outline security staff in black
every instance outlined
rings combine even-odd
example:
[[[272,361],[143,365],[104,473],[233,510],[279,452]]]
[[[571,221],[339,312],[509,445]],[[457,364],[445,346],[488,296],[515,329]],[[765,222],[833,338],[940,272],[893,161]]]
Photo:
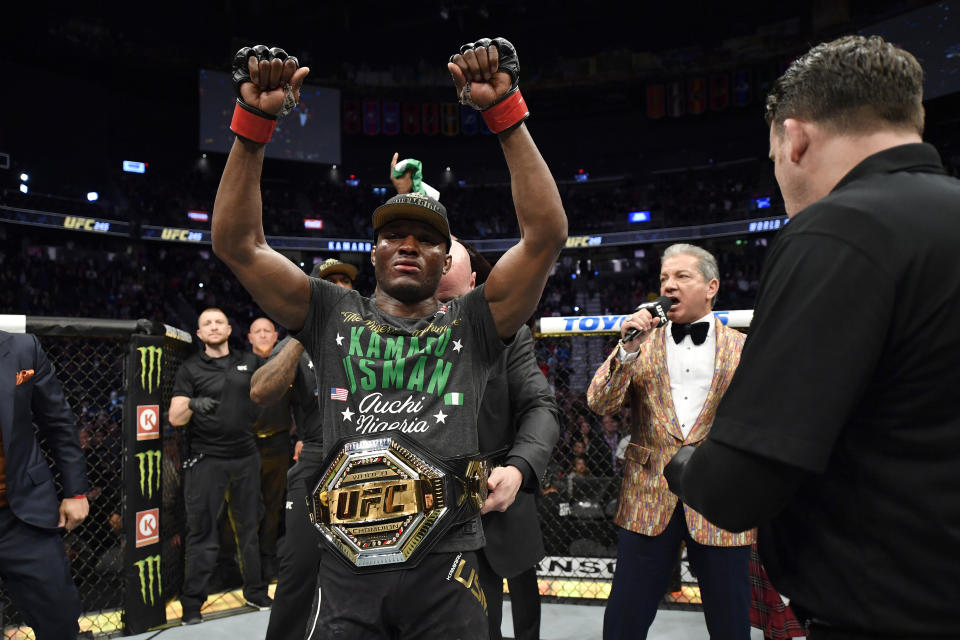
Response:
[[[323,468],[322,431],[315,366],[299,341],[289,337],[276,346],[268,361],[254,376],[251,382],[251,398],[259,405],[268,405],[292,391],[298,441],[295,450],[296,465],[287,473],[285,532],[279,543],[279,575],[266,636],[266,640],[281,640],[304,637],[311,604],[316,595],[316,578],[321,559],[319,534],[310,521],[306,508],[306,497],[315,484]],[[310,276],[329,281],[346,289],[352,289],[358,268],[335,259],[329,259],[314,266]]]
[[[710,436],[696,449],[682,448],[664,471],[673,491],[716,524],[736,531],[759,525],[759,551],[772,582],[809,626],[808,638],[956,638],[960,632],[960,370],[960,180],[947,176],[934,147],[923,143],[922,68],[911,54],[876,37],[849,36],[818,46],[795,62],[775,84],[767,103],[772,158],[790,221],[767,257],[751,327],[735,377],[718,408]]]
[[[243,593],[248,604],[260,609],[269,608],[271,601],[261,575],[258,529],[263,510],[259,476],[259,456],[253,434],[256,407],[249,399],[250,378],[263,360],[250,353],[231,352],[227,342],[232,328],[222,310],[210,308],[199,316],[197,335],[205,346],[203,351],[188,358],[178,370],[175,379],[168,419],[173,426],[189,425],[190,452],[184,459],[183,481],[187,524],[185,574],[181,600],[185,625],[202,622],[200,610],[207,597],[207,585],[216,561],[219,544],[216,524],[219,512],[227,505],[237,535],[239,563],[244,582]]]

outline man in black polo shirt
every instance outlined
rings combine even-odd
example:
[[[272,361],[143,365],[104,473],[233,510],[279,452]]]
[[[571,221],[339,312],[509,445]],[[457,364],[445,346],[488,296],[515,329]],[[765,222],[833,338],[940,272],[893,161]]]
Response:
[[[683,448],[665,470],[671,490],[724,529],[742,530],[760,524],[759,549],[772,581],[810,625],[809,638],[956,637],[960,620],[960,492],[960,267],[960,181],[946,176],[935,148],[923,143],[922,69],[912,55],[875,37],[848,36],[816,47],[795,62],[776,83],[767,101],[771,156],[790,221],[767,257],[751,329],[735,376],[720,405],[710,435],[698,449]]]
[[[322,429],[314,364],[300,342],[289,336],[277,345],[267,363],[251,379],[250,397],[259,405],[269,405],[292,389],[298,439],[295,456],[297,463],[287,473],[287,488],[285,532],[279,543],[279,575],[266,635],[266,640],[281,640],[304,637],[309,613],[315,594],[316,577],[320,564],[319,533],[311,523],[306,508],[306,497],[313,488],[323,466]],[[310,276],[331,282],[351,291],[358,271],[355,266],[331,258],[314,266]]]
[[[256,408],[249,398],[250,377],[262,361],[252,353],[231,352],[227,341],[232,330],[226,316],[220,309],[211,308],[203,311],[199,317],[197,335],[204,346],[204,350],[188,358],[178,370],[175,378],[168,419],[173,426],[189,425],[190,449],[183,478],[187,525],[185,575],[181,600],[185,625],[202,622],[200,610],[207,597],[207,584],[216,562],[219,541],[216,523],[218,515],[226,503],[236,528],[240,565],[244,583],[243,594],[249,605],[262,609],[269,608],[271,602],[260,569],[260,556],[257,531],[263,508],[259,478],[259,456],[253,433]]]

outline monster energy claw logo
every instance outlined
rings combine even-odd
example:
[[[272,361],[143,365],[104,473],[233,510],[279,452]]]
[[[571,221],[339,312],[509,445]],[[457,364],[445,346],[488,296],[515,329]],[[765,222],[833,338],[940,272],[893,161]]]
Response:
[[[158,449],[134,454],[139,463],[139,480],[141,496],[151,499],[155,488],[159,494],[161,475],[161,451]]]
[[[161,556],[159,554],[150,556],[134,563],[139,572],[139,581],[142,600],[145,605],[148,603],[148,596],[150,605],[154,605],[155,601],[159,601],[162,592],[161,577]],[[153,589],[156,584],[156,590]]]
[[[137,347],[141,357],[141,388],[149,393],[153,393],[154,383],[159,390],[162,367],[162,355],[163,351],[162,347],[155,346]]]

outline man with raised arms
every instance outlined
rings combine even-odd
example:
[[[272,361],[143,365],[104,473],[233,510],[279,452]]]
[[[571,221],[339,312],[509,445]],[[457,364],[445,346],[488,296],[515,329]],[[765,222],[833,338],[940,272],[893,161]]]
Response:
[[[242,49],[235,60],[234,78],[240,95],[232,129],[239,134],[227,162],[216,199],[212,227],[214,252],[224,260],[263,309],[296,334],[317,366],[322,400],[325,451],[342,438],[357,435],[387,435],[396,429],[422,449],[442,458],[477,452],[477,412],[489,372],[508,341],[534,311],[566,235],[567,223],[556,185],[524,122],[529,113],[517,86],[519,67],[515,50],[509,42],[501,38],[466,44],[448,65],[461,101],[479,110],[499,140],[510,171],[521,240],[500,259],[484,285],[442,306],[435,297],[439,280],[450,265],[450,235],[445,207],[420,194],[398,195],[374,211],[375,246],[371,253],[377,284],[374,300],[308,276],[266,244],[262,228],[259,182],[266,142],[283,107],[291,108],[308,71],[279,49]],[[483,546],[482,530],[477,517],[448,530],[414,568],[402,565],[383,573],[355,573],[330,550],[324,553],[319,578],[321,597],[307,631],[348,637],[434,637],[487,638],[485,600],[477,582],[475,551]]]

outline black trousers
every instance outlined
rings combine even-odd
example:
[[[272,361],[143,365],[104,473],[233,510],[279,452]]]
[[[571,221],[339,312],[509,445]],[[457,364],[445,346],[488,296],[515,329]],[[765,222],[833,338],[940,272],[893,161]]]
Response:
[[[267,588],[261,574],[258,528],[264,510],[260,491],[259,454],[253,453],[239,458],[223,458],[206,456],[183,473],[187,529],[185,559],[185,574],[181,602],[185,611],[199,610],[207,598],[207,585],[217,560],[219,545],[217,522],[221,510],[226,506],[236,535],[239,564],[244,583],[243,592],[246,598],[266,595]]]
[[[513,627],[515,640],[539,640],[540,623],[541,615],[540,598],[535,566],[507,580],[509,589],[512,613]],[[487,598],[489,634],[490,640],[502,640],[501,626],[502,622],[503,588],[503,578],[496,573],[486,559],[485,555],[481,550],[478,554],[480,581]]]
[[[261,556],[261,568],[265,573],[264,579],[269,580],[275,577],[267,574],[277,572],[277,547],[281,532],[281,525],[284,515],[284,500],[287,483],[287,475],[292,454],[290,450],[289,433],[280,432],[257,440],[260,453],[260,480],[264,506],[264,512],[259,531],[259,540]]]
[[[750,640],[749,610],[751,601],[749,575],[750,546],[720,547],[702,545],[693,540],[687,528],[682,505],[678,504],[666,529],[659,536],[646,536],[620,528],[617,561],[611,593],[605,609],[603,635],[604,640],[645,639],[667,587],[681,541],[686,541],[688,557],[699,582],[707,628],[712,640]]]
[[[6,592],[29,626],[33,628],[38,640],[76,640],[79,631],[78,620],[81,613],[81,603],[71,576],[69,561],[66,556],[60,532],[37,528],[18,519],[8,507],[0,507],[0,573]]]
[[[366,574],[353,574],[344,562],[324,549],[318,581],[318,597],[307,624],[307,640],[414,640],[431,639],[488,640],[485,596],[478,582],[476,552],[448,552],[428,554],[415,568]]]
[[[306,499],[323,467],[321,453],[305,447],[295,465],[287,474],[287,495],[285,515],[285,533],[278,543],[279,575],[265,640],[301,639],[305,636],[307,622],[316,592],[316,584],[321,558],[319,533],[311,523],[307,514]]]

